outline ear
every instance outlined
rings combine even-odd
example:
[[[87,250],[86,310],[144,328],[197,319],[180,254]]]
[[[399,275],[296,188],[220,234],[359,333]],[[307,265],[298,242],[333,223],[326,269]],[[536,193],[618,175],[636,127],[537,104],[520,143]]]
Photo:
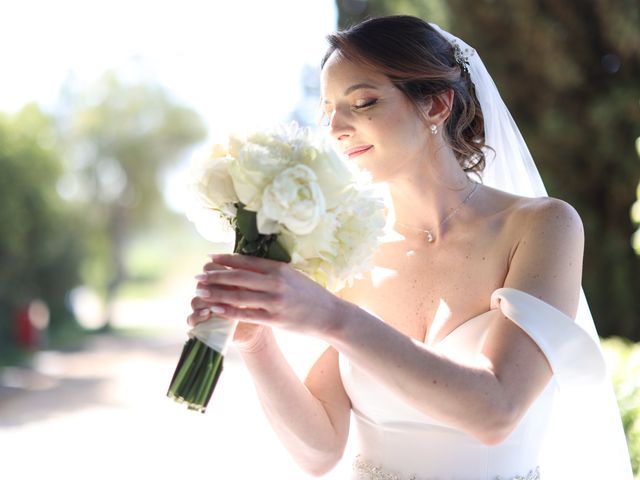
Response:
[[[426,121],[430,124],[434,124],[440,126],[446,121],[450,114],[452,109],[454,93],[452,89],[449,89],[444,92],[437,95],[432,96],[426,104],[424,111]]]

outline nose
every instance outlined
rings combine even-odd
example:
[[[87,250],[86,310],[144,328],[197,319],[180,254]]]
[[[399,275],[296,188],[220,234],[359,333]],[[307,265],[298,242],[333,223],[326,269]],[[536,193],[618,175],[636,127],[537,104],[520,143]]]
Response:
[[[349,116],[336,108],[328,116],[328,125],[332,136],[335,140],[340,141],[348,138],[352,136],[355,130],[353,125],[350,121]]]

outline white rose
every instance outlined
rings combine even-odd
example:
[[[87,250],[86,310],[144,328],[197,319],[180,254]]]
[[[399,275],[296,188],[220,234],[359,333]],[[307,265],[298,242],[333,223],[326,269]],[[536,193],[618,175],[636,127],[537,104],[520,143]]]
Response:
[[[355,191],[355,195],[345,206],[338,216],[339,226],[336,232],[336,237],[340,254],[335,258],[334,265],[335,282],[340,283],[344,281],[348,282],[353,278],[368,269],[374,253],[379,244],[379,239],[382,235],[386,221],[384,203],[383,199],[377,195],[374,190],[362,189]]]
[[[331,214],[335,216],[336,226],[333,235],[332,250],[326,249],[312,258],[300,258],[307,254],[314,254],[310,251],[303,249],[297,244],[293,245],[294,252],[300,254],[292,256],[294,261],[300,262],[295,267],[306,273],[310,277],[330,290],[337,291],[369,269],[373,255],[379,244],[379,239],[382,235],[385,223],[385,212],[383,199],[372,190],[361,186],[362,189],[350,188],[345,195],[345,201]],[[307,237],[314,237],[315,233]]]
[[[317,176],[310,168],[304,165],[296,165],[282,171],[276,176],[271,184],[266,187],[262,196],[262,205],[257,215],[258,230],[262,233],[279,233],[278,224],[282,224],[293,233],[299,235],[305,235],[311,233],[316,227],[325,211],[325,199],[317,181]]]
[[[206,156],[197,157],[192,164],[187,179],[188,189],[194,198],[195,202],[203,207],[217,210],[221,210],[238,201],[238,200],[229,171],[230,160],[217,145],[210,156]]]
[[[246,143],[240,146],[235,144],[233,151],[237,151],[237,156],[231,163],[229,170],[235,189],[240,200],[248,210],[258,211],[263,191],[276,175],[286,167],[290,159],[287,150],[279,144],[269,145]]]
[[[318,184],[322,190],[327,204],[327,209],[331,209],[336,207],[342,202],[345,191],[354,181],[354,175],[346,161],[340,157],[327,141],[321,138],[314,138],[312,144],[301,144],[297,146],[295,158],[296,163],[301,163],[306,165],[314,171],[318,178]]]
[[[338,224],[335,212],[331,212],[327,211],[321,218],[317,226],[308,235],[295,235],[285,230],[281,234],[280,238],[283,243],[291,254],[293,263],[305,264],[306,259],[317,258],[331,261],[337,254],[338,242],[335,235]]]
[[[235,231],[230,222],[229,218],[236,215],[229,212],[220,212],[200,207],[194,207],[186,210],[187,217],[194,225],[199,234],[204,238],[212,242],[217,243],[226,244],[232,247],[235,239]]]

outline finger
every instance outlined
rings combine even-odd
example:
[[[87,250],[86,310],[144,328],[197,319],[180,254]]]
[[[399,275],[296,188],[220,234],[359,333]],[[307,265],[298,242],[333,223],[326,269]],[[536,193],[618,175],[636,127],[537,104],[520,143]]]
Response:
[[[206,321],[212,316],[212,312],[208,308],[204,308],[206,309],[194,310],[187,318],[187,322],[190,326],[194,326],[202,322]]]
[[[212,261],[216,264],[239,269],[252,271],[258,273],[267,274],[285,265],[283,262],[251,256],[236,254],[211,254]]]
[[[229,269],[225,270],[219,270],[207,272],[202,279],[200,279],[199,285],[205,286],[214,285],[220,287],[229,289],[236,288],[247,289],[255,291],[272,291],[275,287],[273,278],[270,276],[249,271],[243,270],[236,270]]]
[[[202,277],[206,279],[203,281],[198,281],[196,286],[195,295],[204,298],[208,298],[210,295],[210,289],[215,288],[222,290],[233,290],[237,289],[237,287],[225,285],[221,285],[211,284],[206,281],[207,277]]]
[[[209,271],[220,270],[226,270],[228,267],[218,264],[212,261],[210,261],[205,264],[203,268],[203,272],[205,273]]]
[[[205,309],[209,307],[209,303],[206,302],[202,297],[198,296],[192,298],[191,303],[191,307],[193,311],[193,312],[197,312],[201,310]]]
[[[204,304],[210,306],[216,304],[223,304],[237,307],[264,308],[272,302],[275,297],[269,292],[264,292],[242,289],[224,289],[212,288],[207,290],[209,296],[198,296],[194,298],[195,305],[199,307]],[[197,292],[203,294],[205,292]]]
[[[205,281],[207,278],[207,272],[212,271],[221,270],[225,270],[228,268],[220,265],[218,265],[212,262],[209,262],[204,265],[202,272],[198,273],[199,274],[194,275],[194,280],[195,279],[199,282]]]
[[[207,290],[206,292],[202,291],[196,291],[196,296],[192,298],[191,303],[191,307],[194,312],[205,309],[210,308],[217,302],[211,299],[211,294]],[[216,313],[223,313],[221,312],[213,312]]]
[[[208,320],[213,316],[222,316],[228,311],[228,307],[220,305],[207,305],[206,307],[199,309],[193,311],[187,318],[187,324],[194,326]]]
[[[243,322],[258,324],[269,325],[269,321],[273,316],[266,310],[258,308],[238,308],[226,305],[225,308],[225,312],[224,317],[230,319],[236,320]]]

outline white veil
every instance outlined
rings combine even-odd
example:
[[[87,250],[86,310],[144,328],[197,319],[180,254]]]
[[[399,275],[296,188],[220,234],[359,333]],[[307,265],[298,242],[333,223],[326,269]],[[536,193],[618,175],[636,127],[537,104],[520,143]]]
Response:
[[[542,454],[541,471],[544,479],[555,480],[573,479],[590,480],[632,480],[632,475],[627,446],[618,408],[610,379],[607,377],[602,383],[574,389],[563,389],[556,392],[551,424]],[[546,190],[526,144],[510,113],[501,98],[496,86],[476,51],[458,38],[432,24],[450,43],[457,44],[468,63],[468,67],[484,117],[485,129],[485,143],[494,150],[486,150],[486,166],[482,175],[483,184],[519,195],[532,197],[547,196]],[[585,296],[582,292],[575,322],[599,343],[596,330]]]

